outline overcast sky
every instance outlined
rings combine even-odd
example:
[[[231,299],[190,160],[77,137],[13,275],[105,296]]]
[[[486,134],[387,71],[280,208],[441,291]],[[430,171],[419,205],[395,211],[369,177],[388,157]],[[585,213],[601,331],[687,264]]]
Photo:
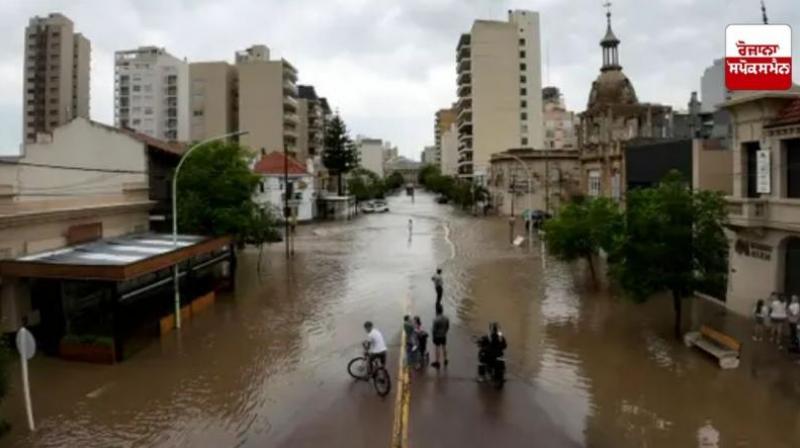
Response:
[[[113,123],[113,51],[154,44],[191,61],[232,60],[235,51],[257,43],[267,44],[275,55],[288,59],[299,69],[299,83],[311,84],[341,112],[352,133],[387,139],[398,145],[402,154],[416,159],[424,145],[433,144],[433,113],[455,100],[455,47],[460,33],[468,31],[474,19],[505,19],[508,9],[523,8],[541,12],[543,83],[560,87],[571,110],[583,111],[592,80],[597,76],[602,57],[598,43],[606,29],[601,0],[119,0],[1,0],[0,9],[0,117],[0,153],[17,152],[21,138],[23,33],[29,17],[58,11],[66,14],[92,43],[91,119]],[[699,89],[699,77],[712,60],[723,56],[725,24],[760,22],[759,0],[618,0],[613,2],[613,28],[620,41],[620,62],[634,86],[640,101],[665,103],[684,110],[691,91]],[[770,23],[800,24],[800,0],[767,0]],[[793,35],[794,79],[800,71],[800,28]]]

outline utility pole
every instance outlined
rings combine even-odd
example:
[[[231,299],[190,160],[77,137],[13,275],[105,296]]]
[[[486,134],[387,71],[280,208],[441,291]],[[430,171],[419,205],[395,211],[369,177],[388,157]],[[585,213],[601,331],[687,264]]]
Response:
[[[515,176],[512,175],[511,182],[511,211],[509,221],[509,241],[512,245],[514,240],[515,220],[515,205],[516,187]]]
[[[545,187],[545,211],[548,215],[550,210],[549,201],[550,203],[549,188],[550,179],[549,172],[549,156],[548,149],[545,149],[545,183],[544,181]]]
[[[291,213],[289,206],[289,202],[290,188],[288,180],[288,151],[286,146],[284,143],[284,216],[285,238],[285,253],[287,260],[290,256],[290,224],[289,220]]]

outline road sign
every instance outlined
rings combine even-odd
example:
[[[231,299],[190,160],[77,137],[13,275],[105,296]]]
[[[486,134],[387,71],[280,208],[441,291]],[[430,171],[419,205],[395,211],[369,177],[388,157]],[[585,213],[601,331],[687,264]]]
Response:
[[[36,344],[34,339],[31,333],[24,327],[21,327],[17,333],[16,340],[16,345],[19,352],[21,356],[28,360],[32,358],[35,354],[36,350]]]

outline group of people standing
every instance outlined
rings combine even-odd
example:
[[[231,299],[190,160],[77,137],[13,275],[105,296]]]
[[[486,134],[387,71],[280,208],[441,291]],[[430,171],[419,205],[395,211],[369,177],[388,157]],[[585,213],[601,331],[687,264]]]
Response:
[[[798,325],[800,325],[800,298],[796,295],[792,295],[790,301],[785,294],[773,292],[768,300],[758,299],[753,311],[755,323],[753,338],[754,342],[763,340],[765,331],[769,341],[775,343],[780,350],[783,346],[787,332],[789,339],[789,350],[794,351],[800,350],[800,340],[798,340]]]
[[[435,360],[430,365],[437,369],[448,366],[447,347],[447,336],[450,325],[449,319],[444,313],[442,302],[443,288],[442,270],[438,268],[432,279],[436,293],[435,316],[431,327],[431,331],[435,353]],[[420,317],[405,315],[403,321],[403,327],[406,338],[406,355],[407,363],[419,369],[425,365],[427,360],[427,342],[429,335],[424,328]]]

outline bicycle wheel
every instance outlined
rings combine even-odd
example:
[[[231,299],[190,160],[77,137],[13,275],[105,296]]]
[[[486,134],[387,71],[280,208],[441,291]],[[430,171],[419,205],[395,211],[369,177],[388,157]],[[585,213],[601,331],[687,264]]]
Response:
[[[378,367],[372,375],[373,383],[377,393],[381,396],[386,396],[390,392],[391,388],[391,382],[389,374],[387,370],[382,367]]]
[[[348,363],[347,370],[350,375],[354,378],[360,380],[368,380],[368,362],[367,358],[363,357],[358,357],[353,359]]]

